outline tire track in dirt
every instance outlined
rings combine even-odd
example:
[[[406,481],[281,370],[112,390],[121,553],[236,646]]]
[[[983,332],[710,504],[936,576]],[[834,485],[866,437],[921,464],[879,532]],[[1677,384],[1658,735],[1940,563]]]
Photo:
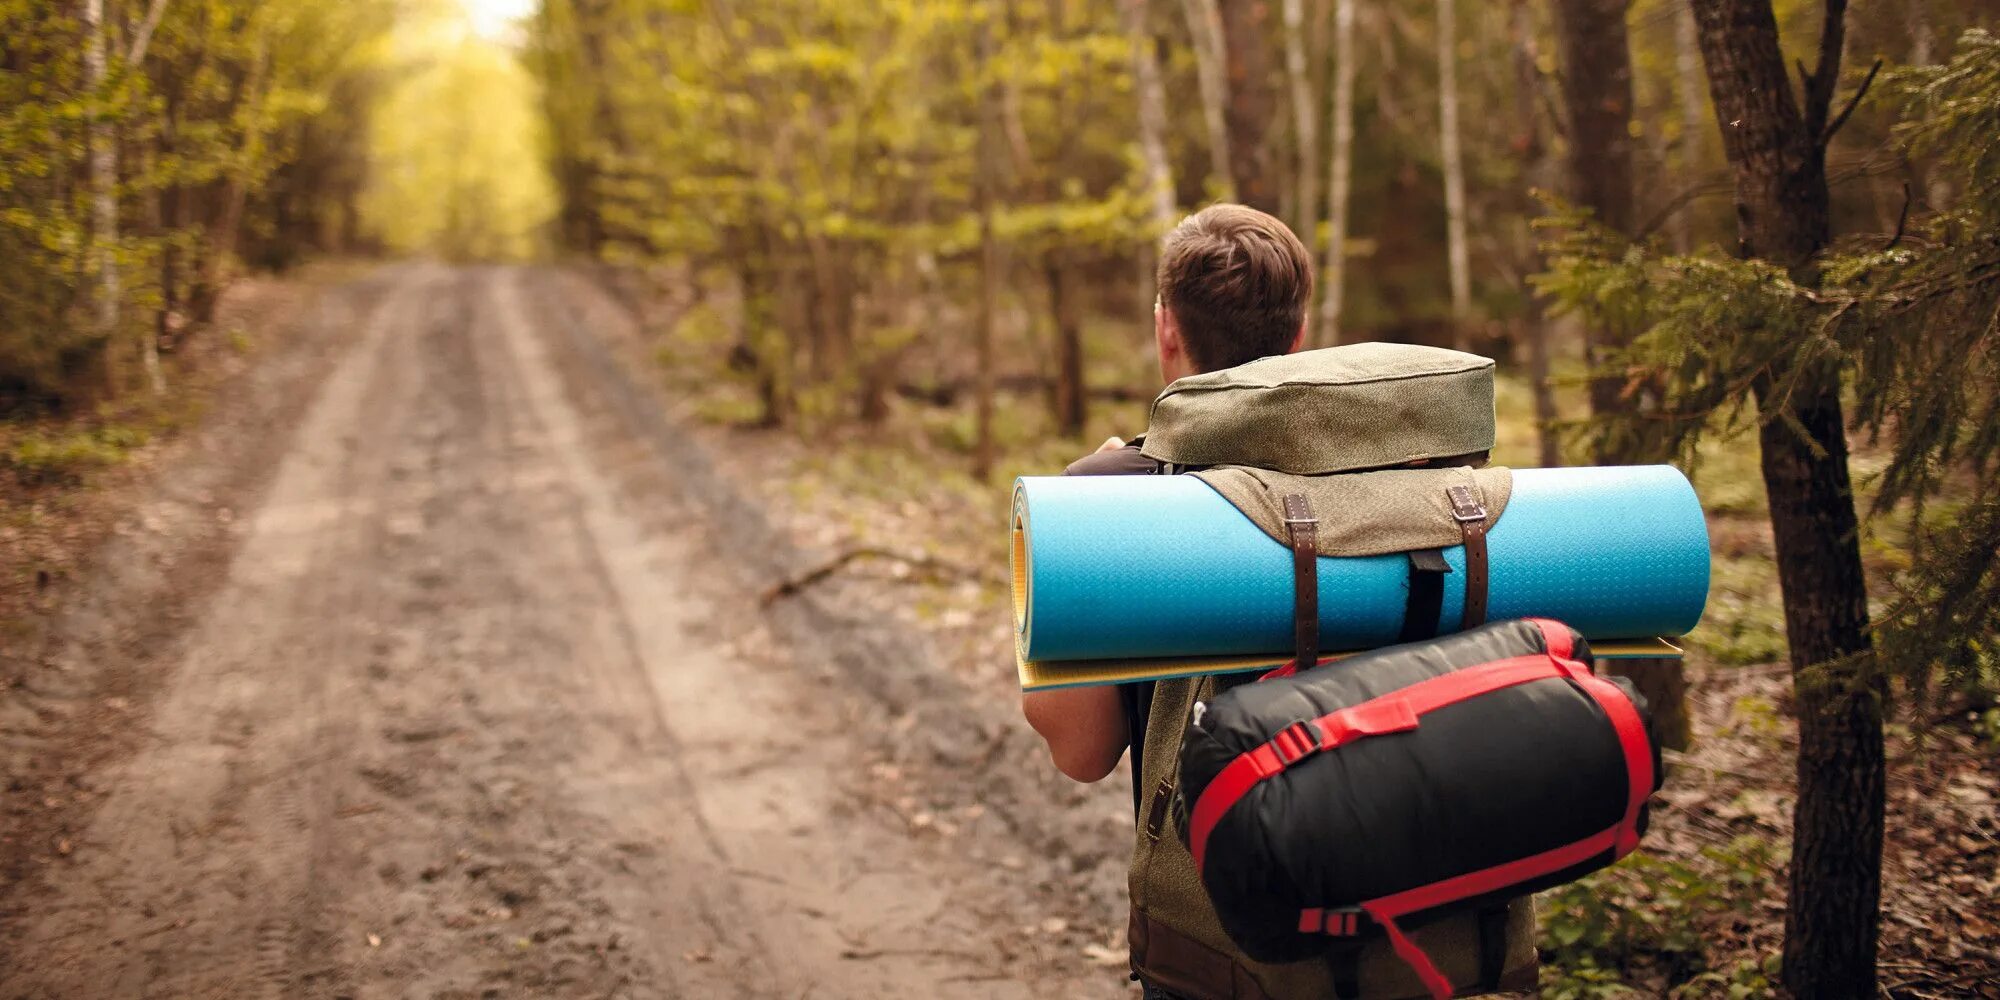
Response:
[[[598,406],[564,339],[539,321],[551,293],[532,272],[406,267],[386,279],[387,297],[312,404],[218,587],[169,659],[139,752],[90,778],[106,795],[72,856],[20,890],[0,982],[3,997],[325,996],[330,997],[1001,997],[1118,995],[1120,978],[1034,936],[1036,893],[986,860],[1007,847],[974,829],[950,839],[882,798],[864,764],[891,733],[877,706],[816,665],[745,650],[764,627],[748,595],[716,574],[712,516],[675,485],[678,473]]]

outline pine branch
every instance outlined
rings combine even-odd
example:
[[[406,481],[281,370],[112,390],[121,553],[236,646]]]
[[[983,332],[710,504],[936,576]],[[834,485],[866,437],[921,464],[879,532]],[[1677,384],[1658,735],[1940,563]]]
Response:
[[[1817,141],[1825,147],[1846,123],[1865,97],[1884,65],[1884,60],[1877,58],[1854,94],[1844,108],[1824,130]],[[1908,203],[1906,198],[1905,212],[1907,216]],[[1909,187],[1905,184],[1906,193]]]

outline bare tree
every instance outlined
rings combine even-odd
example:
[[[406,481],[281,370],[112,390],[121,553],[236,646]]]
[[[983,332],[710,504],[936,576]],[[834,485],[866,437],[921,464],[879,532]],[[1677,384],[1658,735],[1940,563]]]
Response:
[[[1217,0],[1183,0],[1183,8],[1192,38],[1205,125],[1207,129],[1210,160],[1210,181],[1220,200],[1235,200],[1227,109],[1229,98],[1222,20]]]
[[[1357,0],[1335,0],[1334,69],[1328,197],[1328,222],[1323,264],[1325,271],[1316,342],[1324,346],[1340,343],[1340,327],[1343,302],[1353,149],[1353,112],[1355,77],[1355,21]]]
[[[1556,22],[1562,72],[1561,83],[1568,120],[1567,173],[1570,197],[1578,206],[1590,209],[1601,224],[1616,232],[1630,235],[1635,227],[1635,197],[1632,136],[1633,78],[1626,19],[1629,0],[1555,0]],[[1607,356],[1625,345],[1630,331],[1589,329],[1585,337],[1586,359],[1593,371],[1589,392],[1593,412],[1601,416],[1629,407],[1623,380],[1602,370]],[[1634,458],[1607,441],[1596,456],[1600,463],[1615,464]]]
[[[1511,0],[1509,28],[1515,88],[1514,109],[1521,137],[1516,144],[1525,165],[1523,178],[1530,190],[1548,186],[1553,169],[1550,145],[1543,129],[1540,103],[1541,73],[1538,64],[1539,50],[1530,0]],[[1543,468],[1563,465],[1556,425],[1558,418],[1550,376],[1549,325],[1541,296],[1533,294],[1525,273],[1508,276],[1530,291],[1518,322],[1519,338],[1527,350],[1538,441],[1538,464]],[[1542,270],[1544,266],[1530,222],[1532,209],[1525,204],[1516,221],[1527,269]]]
[[[1228,150],[1233,198],[1265,212],[1278,213],[1281,209],[1267,136],[1277,111],[1278,96],[1273,84],[1268,38],[1268,4],[1263,0],[1223,0],[1220,6],[1223,61],[1227,99],[1225,121],[1229,137]]]
[[[1452,339],[1454,346],[1463,346],[1471,311],[1470,269],[1466,230],[1466,203],[1464,169],[1459,123],[1459,99],[1456,63],[1455,0],[1437,0],[1437,50],[1439,70],[1440,129],[1447,212],[1447,244],[1452,316]]]
[[[1000,184],[1002,111],[992,16],[981,20],[977,38],[980,74],[985,78],[981,84],[977,154],[976,191],[980,241],[980,292],[975,351],[976,377],[976,423],[973,474],[981,482],[991,476],[996,460],[993,422],[996,390],[994,371],[998,316],[1003,264],[995,223]]]
[[[1134,85],[1138,108],[1139,139],[1146,187],[1156,236],[1162,240],[1175,223],[1175,194],[1165,143],[1166,123],[1164,90],[1148,16],[1148,0],[1121,0],[1125,28],[1131,38]]]
[[[94,296],[95,322],[106,341],[106,369],[108,380],[115,382],[116,358],[123,288],[118,257],[119,240],[118,195],[119,175],[117,137],[114,122],[102,109],[92,117],[88,132],[93,242],[97,283]],[[86,36],[84,58],[85,78],[95,101],[108,101],[110,73],[108,36],[110,29],[105,20],[104,0],[84,0],[81,13]],[[164,379],[160,369],[156,342],[148,335],[141,344],[141,361],[152,393],[164,392]],[[155,12],[140,36],[149,40],[159,5],[155,3]],[[143,55],[143,44],[134,48]]]
[[[1697,25],[1690,9],[1677,12],[1675,18],[1676,95],[1681,116],[1680,159],[1683,175],[1692,180],[1706,161],[1706,138],[1710,123],[1704,98]],[[1674,212],[1673,232],[1676,247],[1683,252],[1692,251],[1695,241],[1693,213],[1685,206]]]
[[[1305,0],[1284,0],[1283,15],[1285,43],[1285,67],[1293,119],[1297,157],[1297,166],[1293,196],[1294,204],[1293,224],[1301,236],[1310,242],[1318,222],[1319,180],[1318,115],[1317,100],[1306,52],[1308,37],[1305,21]]]

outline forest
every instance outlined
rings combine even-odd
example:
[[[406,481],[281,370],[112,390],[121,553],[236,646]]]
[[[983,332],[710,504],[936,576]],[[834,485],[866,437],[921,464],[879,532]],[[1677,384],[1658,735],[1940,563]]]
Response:
[[[1313,345],[1383,340],[1459,348],[1500,360],[1503,454],[1515,466],[1673,462],[1695,475],[1716,537],[1716,585],[1686,668],[1661,664],[1639,683],[1687,716],[1707,685],[1782,663],[1769,712],[1735,699],[1720,715],[1797,720],[1766,754],[1783,792],[1782,836],[1747,846],[1742,836],[1612,870],[1584,894],[1557,892],[1544,928],[1548,996],[1961,996],[2000,980],[1995,826],[1953,831],[1948,925],[1885,926],[1884,845],[1898,839],[1897,769],[1992,768],[2000,739],[2000,10],[1986,0],[1488,0],[539,0],[495,32],[474,31],[465,5],[439,0],[0,0],[0,471],[38,489],[76,467],[115,463],[202,367],[231,283],[320,261],[413,255],[455,262],[557,262],[604,284],[644,318],[655,372],[701,419],[808,449],[802,490],[966,513],[973,528],[915,527],[923,574],[997,563],[998,498],[1013,474],[1054,471],[1107,436],[1139,433],[1155,388],[1150,348],[1157,241],[1186,213],[1215,201],[1240,201],[1286,220],[1318,257]],[[1677,752],[1698,769],[1706,716],[1683,732]],[[1937,937],[1971,944],[1917,957]]]

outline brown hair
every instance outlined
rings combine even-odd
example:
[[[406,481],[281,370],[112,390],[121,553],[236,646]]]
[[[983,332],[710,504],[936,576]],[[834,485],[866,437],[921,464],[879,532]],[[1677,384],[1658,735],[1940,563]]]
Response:
[[[1301,327],[1312,296],[1314,280],[1311,256],[1301,241],[1280,219],[1244,205],[1224,203],[1210,206],[1184,220],[1166,237],[1156,276],[1162,303],[1177,321],[1192,362],[1201,371],[1215,371],[1287,351]]]

